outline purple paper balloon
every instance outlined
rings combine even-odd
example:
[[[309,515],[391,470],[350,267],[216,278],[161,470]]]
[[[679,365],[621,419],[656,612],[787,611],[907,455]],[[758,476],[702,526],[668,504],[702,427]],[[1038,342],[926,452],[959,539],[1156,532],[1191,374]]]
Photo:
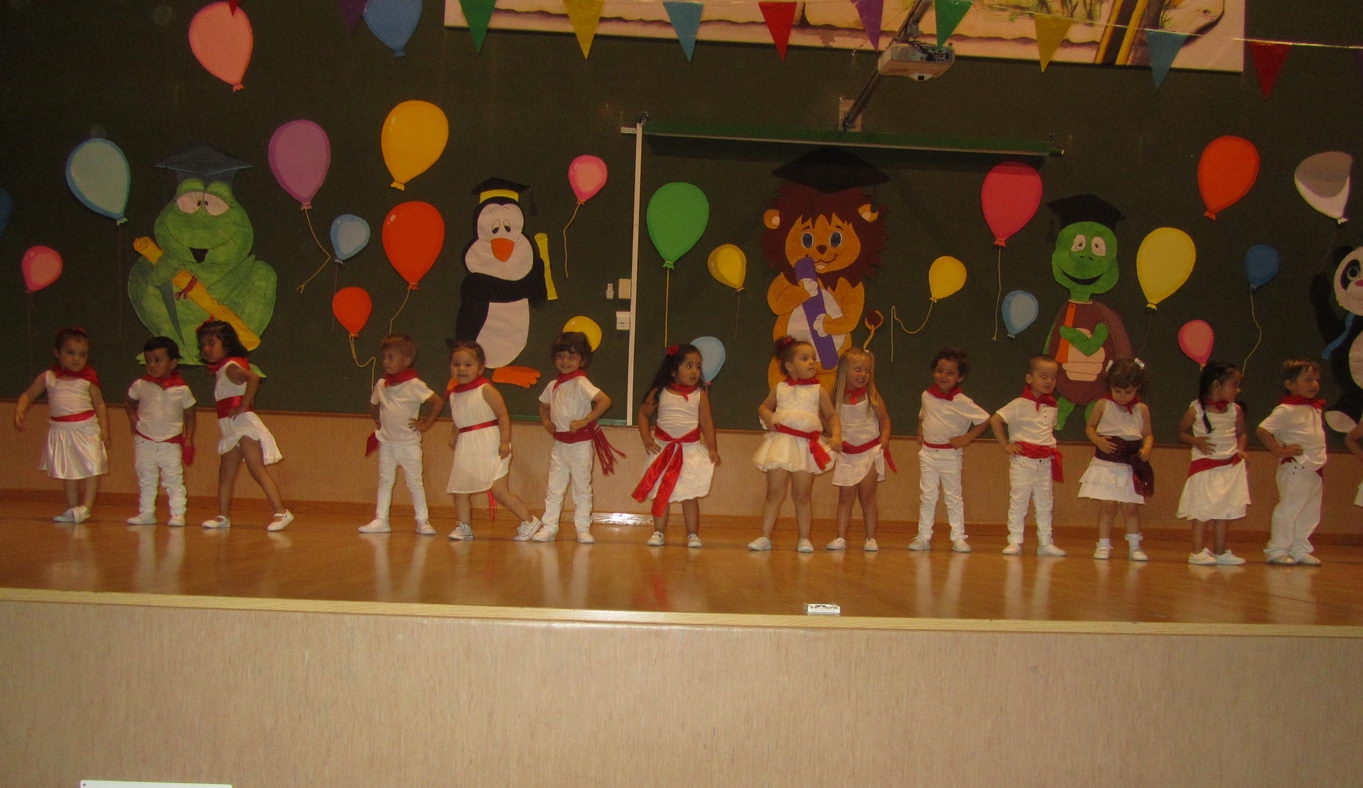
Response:
[[[325,181],[329,169],[331,152],[329,138],[325,131],[313,121],[301,119],[282,124],[271,137],[268,148],[270,167],[280,186],[295,199],[299,201],[303,210],[312,208],[311,201]]]

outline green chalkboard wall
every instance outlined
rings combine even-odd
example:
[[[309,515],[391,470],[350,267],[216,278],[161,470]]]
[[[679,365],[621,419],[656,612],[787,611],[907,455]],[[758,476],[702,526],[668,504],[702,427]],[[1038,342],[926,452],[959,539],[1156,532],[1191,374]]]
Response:
[[[3,354],[0,386],[13,397],[50,358],[47,348],[57,325],[81,323],[95,336],[94,358],[114,402],[139,370],[134,358],[146,336],[124,295],[134,237],[151,234],[153,219],[174,193],[174,178],[152,165],[195,144],[209,144],[255,165],[236,177],[235,190],[255,226],[254,252],[280,275],[275,317],[253,359],[269,374],[260,408],[357,413],[366,409],[370,372],[356,367],[329,304],[333,288],[357,284],[373,295],[374,314],[358,342],[361,360],[373,351],[406,292],[377,239],[384,214],[402,200],[427,200],[441,211],[448,227],[444,251],[393,327],[418,339],[420,373],[434,386],[447,378],[442,339],[452,333],[478,181],[496,175],[531,185],[538,210],[525,229],[548,234],[559,299],[534,308],[524,363],[549,371],[547,343],[569,317],[587,314],[607,331],[591,374],[618,402],[610,417],[625,418],[627,335],[612,328],[621,300],[606,300],[606,286],[630,273],[634,137],[619,132],[646,111],[653,120],[833,129],[839,97],[856,95],[875,66],[871,54],[793,49],[783,63],[771,47],[701,43],[689,64],[675,42],[599,37],[585,61],[573,36],[491,31],[480,54],[465,31],[441,28],[441,3],[427,0],[420,26],[400,60],[364,29],[348,33],[334,0],[248,3],[256,44],[243,91],[235,93],[197,65],[186,43],[187,24],[201,2],[116,3],[72,0],[64,3],[10,2],[0,12],[0,184],[14,195],[14,214],[0,241]],[[1277,364],[1286,354],[1318,354],[1323,346],[1306,299],[1307,283],[1337,243],[1359,244],[1358,233],[1313,211],[1295,193],[1291,172],[1304,157],[1327,149],[1363,154],[1363,84],[1350,51],[1294,47],[1272,98],[1262,98],[1249,62],[1244,75],[1174,71],[1158,90],[1146,70],[1003,61],[965,58],[938,81],[884,80],[864,116],[867,131],[1053,140],[1066,154],[1038,160],[1047,200],[1092,191],[1115,203],[1128,217],[1118,227],[1122,280],[1100,299],[1120,312],[1150,371],[1157,436],[1166,443],[1196,386],[1197,368],[1176,349],[1175,332],[1186,319],[1205,318],[1217,332],[1216,356],[1241,361],[1256,342],[1242,260],[1248,246],[1266,242],[1282,252],[1283,272],[1256,297],[1264,341],[1250,362],[1245,396],[1254,417],[1278,397]],[[1049,275],[1051,220],[1045,209],[1009,242],[1002,261],[1002,289],[1030,289],[1041,301],[1040,319],[1017,339],[993,341],[996,251],[978,206],[982,177],[1001,157],[869,150],[861,155],[892,177],[875,191],[889,232],[884,265],[868,286],[867,307],[898,312],[914,328],[928,307],[927,266],[941,254],[964,260],[970,279],[961,292],[937,304],[927,328],[913,337],[883,328],[873,343],[897,432],[911,432],[929,356],[944,343],[967,347],[976,366],[966,390],[989,408],[1016,394],[1027,355],[1039,350],[1066,293]],[[760,256],[761,214],[779,183],[770,171],[810,149],[789,144],[648,140],[643,153],[643,194],[675,179],[693,182],[707,193],[712,211],[707,233],[672,275],[670,339],[718,335],[729,355],[712,394],[720,427],[755,428],[774,320],[764,295],[773,275]],[[300,295],[294,288],[323,260],[298,205],[273,180],[265,151],[274,128],[297,117],[315,120],[331,135],[332,165],[310,215],[320,238],[338,214],[357,213],[375,226],[375,241],[344,267],[332,266]],[[379,146],[380,123],[395,104],[412,98],[438,103],[452,121],[444,157],[401,192],[391,189]],[[133,166],[132,194],[122,228],[82,207],[65,187],[62,164],[73,147],[94,133],[118,142]],[[1309,4],[1251,2],[1248,33],[1263,38],[1359,45],[1363,6],[1353,0]],[[1204,218],[1195,176],[1199,153],[1223,133],[1248,137],[1263,155],[1258,185],[1214,222]],[[1190,232],[1200,252],[1192,278],[1148,320],[1134,265],[1140,239],[1161,225]],[[640,255],[637,386],[646,384],[663,346],[663,275],[645,234]],[[568,234],[570,276],[563,276],[563,229],[575,205],[565,174],[568,163],[583,152],[603,158],[611,180],[579,213]],[[18,271],[20,255],[34,243],[55,246],[66,258],[64,276],[50,288],[26,297]],[[707,274],[705,255],[720,243],[736,243],[748,254],[747,290],[737,298]],[[504,389],[514,414],[532,415],[536,390]],[[196,392],[207,399],[207,376],[191,370]],[[1077,418],[1064,437],[1083,436]]]

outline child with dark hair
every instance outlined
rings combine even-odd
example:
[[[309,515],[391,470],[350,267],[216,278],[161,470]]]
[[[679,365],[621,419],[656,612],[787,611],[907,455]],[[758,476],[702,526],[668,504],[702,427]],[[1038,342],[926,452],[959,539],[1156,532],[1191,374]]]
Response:
[[[1323,493],[1323,471],[1327,458],[1323,417],[1324,400],[1316,398],[1320,389],[1321,367],[1310,358],[1292,358],[1283,363],[1281,378],[1286,394],[1256,429],[1260,442],[1280,461],[1276,475],[1279,500],[1272,513],[1270,538],[1265,550],[1268,564],[1275,565],[1319,566],[1322,562],[1314,556],[1309,537],[1319,523]]]
[[[196,398],[177,370],[181,355],[177,342],[167,337],[157,336],[146,341],[143,352],[146,374],[129,385],[125,404],[133,437],[135,466],[139,487],[139,513],[126,521],[131,525],[151,525],[157,523],[156,504],[158,481],[166,490],[169,512],[168,527],[184,527],[188,494],[183,479],[183,465],[193,461]]]
[[[962,391],[960,384],[968,377],[970,370],[968,355],[961,348],[947,347],[936,352],[929,367],[934,383],[922,392],[918,421],[920,481],[920,506],[917,536],[908,544],[908,550],[919,551],[929,550],[935,521],[939,487],[946,508],[950,530],[949,535],[953,552],[972,552],[966,536],[962,482],[964,448],[988,428],[991,416]]]
[[[378,450],[378,481],[375,518],[357,529],[362,533],[387,533],[391,531],[389,516],[398,467],[402,469],[413,505],[416,533],[423,535],[433,535],[437,532],[431,524],[424,486],[422,437],[431,427],[443,409],[444,400],[433,392],[412,368],[416,355],[416,341],[404,334],[390,334],[380,341],[380,363],[385,375],[374,384],[369,404],[375,427],[368,444],[369,451]],[[421,407],[430,404],[425,418],[420,415]]]
[[[1149,408],[1141,399],[1146,383],[1144,367],[1134,359],[1117,359],[1106,372],[1107,393],[1095,403],[1088,416],[1085,433],[1095,447],[1095,455],[1080,481],[1079,497],[1099,500],[1098,539],[1093,558],[1106,561],[1111,555],[1111,530],[1119,506],[1123,517],[1130,561],[1148,561],[1148,556],[1140,547],[1141,539],[1139,513],[1147,495],[1153,494],[1153,473],[1149,460],[1154,444]]]
[[[1042,354],[1029,358],[1024,387],[1020,395],[991,416],[990,423],[996,439],[1009,456],[1010,499],[1008,513],[1008,543],[1002,552],[1006,555],[1021,554],[1026,513],[1030,502],[1033,507],[1038,544],[1037,556],[1062,557],[1067,553],[1052,543],[1053,481],[1063,481],[1062,457],[1056,447],[1054,432],[1058,410],[1053,392],[1059,379],[1059,365],[1053,357]]]
[[[1178,426],[1178,440],[1192,447],[1189,470],[1180,498],[1176,517],[1192,520],[1192,550],[1187,562],[1199,565],[1239,565],[1246,562],[1226,548],[1227,521],[1244,518],[1250,499],[1247,475],[1244,462],[1247,436],[1243,409],[1237,401],[1243,377],[1238,366],[1229,363],[1209,360],[1204,366],[1199,379],[1198,397],[1189,406]],[[1213,550],[1208,550],[1205,543],[1206,527],[1210,522],[1213,529]]]

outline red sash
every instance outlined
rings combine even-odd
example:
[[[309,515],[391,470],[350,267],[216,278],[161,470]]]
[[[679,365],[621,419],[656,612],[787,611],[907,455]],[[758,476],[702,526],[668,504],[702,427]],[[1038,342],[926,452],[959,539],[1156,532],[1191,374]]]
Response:
[[[556,441],[569,444],[583,442],[589,440],[593,442],[596,456],[602,467],[603,473],[607,475],[613,474],[615,467],[615,453],[622,457],[628,456],[611,445],[603,432],[595,421],[575,431],[554,431],[554,437]],[[576,376],[573,372],[570,376]]]
[[[468,432],[498,426],[500,422],[495,419],[484,422],[468,426],[458,428],[458,433],[462,434]]]
[[[817,430],[806,432],[799,431],[782,424],[778,424],[773,428],[778,432],[807,440],[810,452],[814,458],[819,469],[825,471],[831,461],[830,456],[819,441],[821,432]]]
[[[49,416],[51,422],[79,422],[91,419],[97,415],[93,409],[81,412],[59,416]]]
[[[881,439],[877,437],[870,441],[856,446],[843,442],[841,446],[841,452],[844,454],[859,454],[870,450],[877,446],[883,445]],[[885,459],[886,463],[891,470],[897,473],[897,468],[895,465],[888,446],[884,446],[882,454]]]
[[[149,441],[159,443],[163,442],[166,443],[183,444],[184,442],[183,434],[178,434],[170,438],[160,440],[151,438],[142,433],[138,430],[134,429],[134,434],[137,436]]]
[[[920,438],[921,445],[926,448],[939,449],[955,449],[956,447],[950,443],[940,444],[928,442]]]
[[[654,432],[655,436],[667,444],[646,470],[644,475],[632,494],[635,500],[642,502],[647,499],[649,493],[657,482],[658,490],[651,509],[653,516],[660,517],[666,512],[673,491],[681,473],[683,462],[683,444],[698,442],[700,437],[699,427],[679,437],[673,437],[660,428],[655,427]]]
[[[1192,475],[1219,467],[1238,464],[1243,461],[1243,457],[1237,453],[1231,457],[1222,459],[1202,458],[1192,460],[1190,464],[1187,476],[1191,477]]]
[[[165,377],[161,378],[156,378],[149,375],[144,375],[139,379],[145,381],[164,389],[168,389],[175,386],[183,386],[187,385],[186,381],[176,372],[172,372]]]
[[[229,418],[232,410],[242,403],[243,396],[233,396],[222,399],[216,401],[216,410],[218,418]],[[244,412],[249,412],[253,409],[248,409]]]
[[[1016,442],[1022,449],[1022,456],[1032,459],[1050,459],[1052,481],[1057,482],[1063,482],[1063,458],[1061,453],[1056,447],[1039,445],[1022,441]]]

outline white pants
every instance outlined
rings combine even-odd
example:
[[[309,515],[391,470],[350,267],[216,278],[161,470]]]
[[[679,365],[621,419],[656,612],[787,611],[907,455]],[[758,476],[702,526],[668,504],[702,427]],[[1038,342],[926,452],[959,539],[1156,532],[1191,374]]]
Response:
[[[154,513],[156,506],[158,480],[166,489],[170,514],[182,516],[186,513],[187,493],[183,480],[182,445],[177,443],[151,441],[140,436],[134,436],[135,468],[139,485],[139,514]]]
[[[1288,554],[1295,558],[1311,553],[1313,549],[1309,537],[1319,523],[1322,503],[1323,484],[1322,476],[1294,461],[1279,465],[1276,476],[1279,500],[1272,513],[1270,538],[1265,552],[1269,554]]]
[[[1030,500],[1033,504],[1038,541],[1042,546],[1052,542],[1052,526],[1053,494],[1050,458],[1033,459],[1014,454],[1010,459],[1009,475],[1010,487],[1010,496],[1007,527],[1009,544],[1022,544],[1025,518]]]
[[[592,501],[592,489],[591,485],[594,459],[594,445],[592,441],[569,443],[555,441],[551,451],[547,482],[544,513],[541,520],[547,524],[557,524],[560,518],[563,499],[571,481],[574,510],[574,525],[576,530],[589,530],[591,523]]]
[[[393,488],[395,484],[397,468],[403,469],[417,520],[427,520],[429,516],[423,481],[423,463],[422,448],[420,442],[404,443],[380,442],[378,452],[378,480],[376,517],[385,520],[389,518]]]
[[[959,449],[939,449],[924,447],[919,450],[920,480],[920,508],[917,534],[924,539],[930,539],[934,527],[939,486],[942,493],[950,527],[950,537],[953,541],[965,538],[964,513],[962,486],[963,451]]]

